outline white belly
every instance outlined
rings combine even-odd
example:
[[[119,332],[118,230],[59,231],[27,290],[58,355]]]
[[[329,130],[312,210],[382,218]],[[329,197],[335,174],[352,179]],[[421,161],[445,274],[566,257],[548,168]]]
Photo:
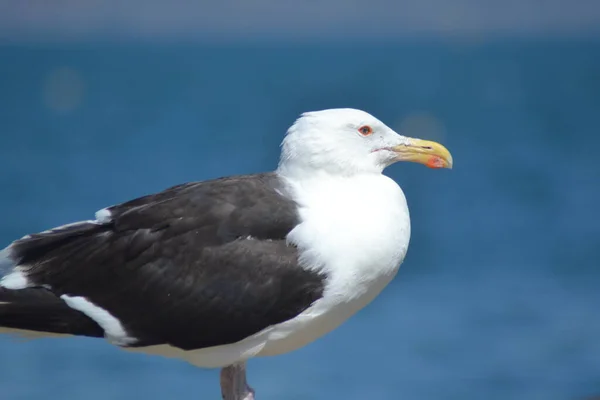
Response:
[[[328,276],[323,297],[298,316],[288,321],[269,327],[258,333],[237,343],[187,352],[161,346],[143,351],[164,355],[181,357],[198,366],[205,367],[221,367],[256,356],[277,355],[295,350],[319,338],[337,327],[373,300],[394,277],[406,253],[410,237],[410,222],[404,194],[396,183],[382,175],[369,175],[359,184],[337,178],[328,182],[319,181],[319,186],[312,186],[305,182],[296,194],[301,203],[301,223],[288,235],[288,240],[298,246],[301,256],[301,262],[305,267],[323,271]]]
[[[316,303],[314,308],[285,323],[276,326],[269,334],[264,347],[256,356],[268,356],[286,353],[301,348],[333,330],[373,300],[390,281],[396,273],[386,276],[371,284],[366,292],[346,302],[338,302],[334,304],[322,304]]]

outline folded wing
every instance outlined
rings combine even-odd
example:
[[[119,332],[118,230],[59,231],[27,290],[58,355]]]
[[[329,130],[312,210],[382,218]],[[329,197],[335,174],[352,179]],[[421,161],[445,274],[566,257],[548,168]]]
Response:
[[[84,221],[28,236],[16,241],[3,252],[6,273],[0,285],[0,326],[46,332],[105,337],[115,344],[126,346],[141,346],[168,344],[186,350],[203,348],[236,342],[267,327],[293,318],[322,296],[324,276],[299,264],[297,249],[286,242],[286,234],[298,224],[297,205],[287,197],[279,179],[274,174],[257,174],[181,185],[100,211],[95,221]]]

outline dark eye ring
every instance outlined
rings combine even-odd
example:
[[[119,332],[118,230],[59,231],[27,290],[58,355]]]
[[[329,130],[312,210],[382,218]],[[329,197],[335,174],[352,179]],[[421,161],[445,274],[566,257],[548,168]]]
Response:
[[[373,129],[369,126],[368,125],[364,125],[360,127],[359,128],[358,130],[360,134],[364,136],[368,136],[372,134],[373,133]]]

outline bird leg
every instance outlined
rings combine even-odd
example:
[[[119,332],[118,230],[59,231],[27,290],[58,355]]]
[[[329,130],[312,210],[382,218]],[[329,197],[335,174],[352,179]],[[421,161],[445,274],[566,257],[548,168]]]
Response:
[[[254,390],[247,384],[246,375],[246,362],[241,362],[229,366],[222,369],[220,375],[221,391],[223,400],[254,400]]]

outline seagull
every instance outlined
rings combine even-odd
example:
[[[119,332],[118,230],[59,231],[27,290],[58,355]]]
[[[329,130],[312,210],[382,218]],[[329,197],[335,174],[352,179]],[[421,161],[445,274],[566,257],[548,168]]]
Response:
[[[220,381],[223,400],[254,400],[255,393],[246,380],[246,363],[250,358],[284,354],[300,348],[330,332],[371,302],[395,276],[408,250],[411,229],[406,197],[398,184],[383,174],[385,168],[399,161],[416,162],[432,168],[452,168],[452,156],[442,144],[400,135],[366,111],[344,108],[302,113],[288,130],[282,142],[279,163],[275,171],[186,183],[100,210],[94,220],[80,221],[22,237],[0,251],[0,333],[45,336],[83,336],[101,338],[125,350],[181,359],[201,368],[221,368]]]

